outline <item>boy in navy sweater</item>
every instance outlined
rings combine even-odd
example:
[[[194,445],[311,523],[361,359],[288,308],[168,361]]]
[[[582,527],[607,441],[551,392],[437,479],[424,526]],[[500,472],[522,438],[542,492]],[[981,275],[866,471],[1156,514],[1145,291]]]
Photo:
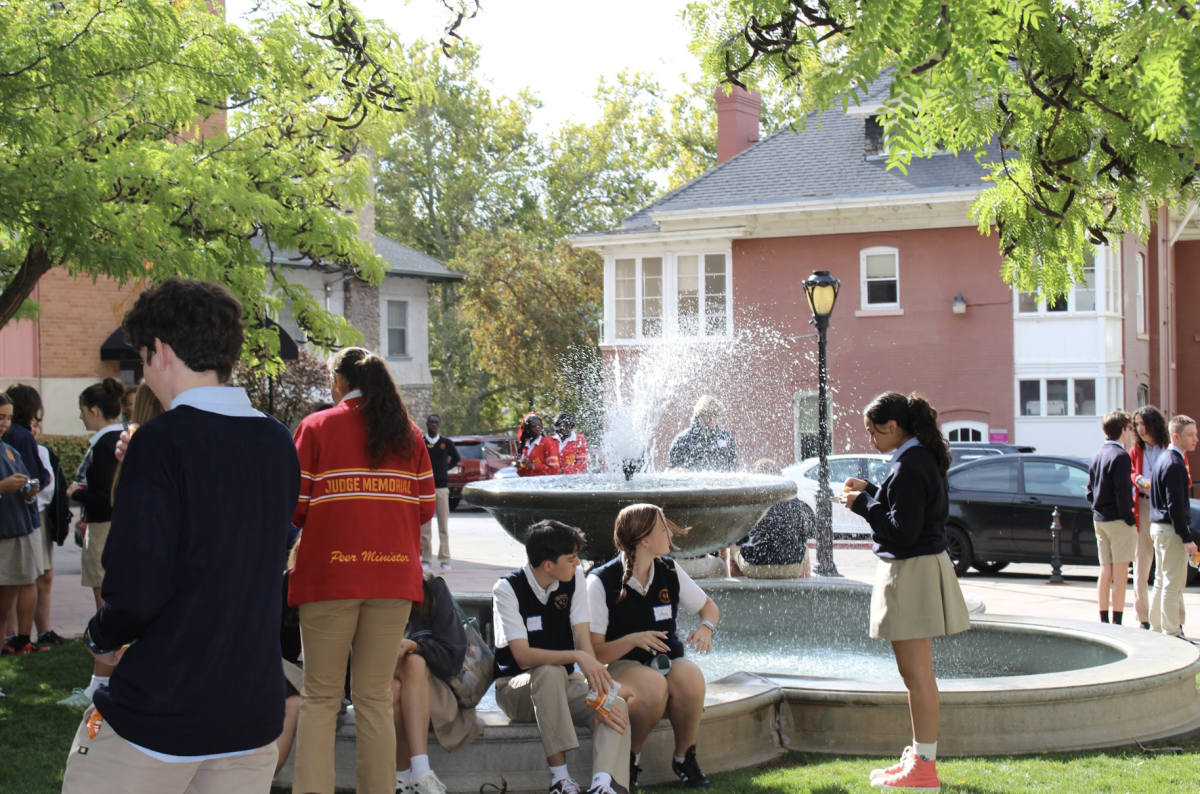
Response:
[[[1098,602],[1101,622],[1109,623],[1109,607],[1111,590],[1112,624],[1122,624],[1129,563],[1133,561],[1136,552],[1137,534],[1131,483],[1132,462],[1122,442],[1129,430],[1131,417],[1123,411],[1112,411],[1103,418],[1102,426],[1107,440],[1092,458],[1086,495],[1093,509],[1094,526],[1101,569],[1098,584]]]
[[[1152,473],[1150,495],[1150,519],[1157,571],[1150,606],[1151,630],[1190,641],[1182,633],[1182,627],[1179,623],[1180,603],[1187,576],[1187,559],[1198,551],[1190,523],[1189,477],[1184,455],[1195,450],[1198,441],[1197,424],[1189,416],[1177,415],[1168,423],[1172,442],[1158,460]]]
[[[229,292],[217,284],[171,279],[139,296],[122,323],[128,343],[142,355],[146,382],[169,411],[140,426],[129,443],[113,504],[112,525],[104,553],[103,604],[86,628],[83,640],[99,662],[116,665],[109,686],[98,689],[71,746],[62,791],[74,794],[167,794],[202,790],[236,794],[268,792],[278,757],[275,742],[282,729],[285,693],[278,628],[281,620],[280,588],[288,533],[299,492],[299,462],[288,428],[253,409],[243,389],[224,387],[243,344],[242,307]]]

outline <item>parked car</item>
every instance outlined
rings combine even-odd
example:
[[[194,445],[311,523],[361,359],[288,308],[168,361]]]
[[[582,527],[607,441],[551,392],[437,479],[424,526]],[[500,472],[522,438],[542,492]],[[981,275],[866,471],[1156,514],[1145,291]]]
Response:
[[[468,483],[493,478],[498,471],[510,465],[517,457],[516,437],[512,436],[455,436],[451,437],[461,456],[460,464],[449,471],[449,508],[455,510],[460,501],[463,487]]]
[[[1003,454],[983,457],[956,467],[949,472],[950,518],[947,527],[950,555],[959,576],[972,567],[984,573],[997,572],[1012,562],[1051,563],[1051,516],[1057,507],[1061,521],[1060,552],[1063,564],[1099,565],[1091,507],[1086,498],[1090,464],[1087,459],[1031,454]],[[1191,501],[1192,526],[1200,528],[1200,499]],[[1200,580],[1200,574],[1189,568],[1189,585]]]
[[[842,484],[850,477],[868,480],[877,484],[887,476],[891,467],[891,455],[862,453],[834,455],[828,456],[829,476],[830,487],[835,495],[842,489]],[[797,482],[798,499],[816,515],[816,492],[818,485],[818,458],[810,458],[783,469],[783,475]],[[871,532],[866,521],[835,501],[832,512],[833,532],[835,536],[844,539],[870,539]]]
[[[1031,453],[1037,452],[1035,448],[1030,446],[1021,446],[1004,443],[980,442],[949,442],[952,461],[952,467],[966,462],[984,457],[999,455]]]

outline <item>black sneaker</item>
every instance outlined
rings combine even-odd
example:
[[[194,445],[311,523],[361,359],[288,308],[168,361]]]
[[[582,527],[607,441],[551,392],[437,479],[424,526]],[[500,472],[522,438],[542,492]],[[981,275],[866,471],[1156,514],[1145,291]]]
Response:
[[[50,630],[39,635],[37,639],[37,643],[43,645],[60,645],[72,642],[74,640],[65,638],[57,634],[54,630]]]
[[[1144,630],[1150,630],[1151,626],[1148,622],[1141,622],[1140,624],[1140,628]]]
[[[691,745],[685,754],[684,761],[680,763],[672,760],[672,767],[673,771],[684,785],[689,788],[710,787],[710,781],[699,768],[696,758],[696,745]]]
[[[641,769],[637,764],[635,754],[631,752],[630,755],[629,780],[629,786],[630,790],[634,789],[637,785],[637,782]]]

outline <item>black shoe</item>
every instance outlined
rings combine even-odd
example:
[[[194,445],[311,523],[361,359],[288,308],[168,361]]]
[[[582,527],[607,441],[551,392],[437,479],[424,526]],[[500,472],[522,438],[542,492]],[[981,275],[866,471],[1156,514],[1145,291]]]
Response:
[[[54,631],[50,630],[39,635],[37,639],[37,643],[43,645],[60,645],[72,642],[74,640],[65,638],[58,634]]]
[[[630,756],[629,781],[629,786],[630,790],[634,789],[637,785],[637,782],[641,769],[636,763],[636,756],[631,751]]]
[[[685,754],[684,761],[680,763],[672,760],[672,767],[673,771],[684,785],[689,788],[709,787],[711,785],[709,780],[700,769],[696,760],[696,746],[692,745]]]
[[[1150,624],[1147,622],[1141,622],[1140,624],[1140,628],[1144,630],[1150,630],[1151,628]]]

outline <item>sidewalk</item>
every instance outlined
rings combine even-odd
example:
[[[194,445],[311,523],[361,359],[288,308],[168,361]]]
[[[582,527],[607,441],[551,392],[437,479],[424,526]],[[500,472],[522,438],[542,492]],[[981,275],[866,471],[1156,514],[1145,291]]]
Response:
[[[1098,567],[1064,566],[1064,585],[1048,585],[1049,565],[1013,564],[999,574],[985,575],[972,571],[959,580],[965,596],[983,601],[989,614],[1060,618],[1097,622],[1096,587]],[[443,574],[453,592],[489,592],[499,575],[525,564],[524,550],[485,511],[462,506],[451,514],[452,570]],[[80,550],[69,539],[66,545],[56,549],[51,618],[54,629],[65,636],[80,635],[95,610],[91,590],[79,586]],[[847,578],[872,583],[877,559],[866,549],[836,548],[834,558],[840,573]],[[1187,588],[1184,597],[1187,613],[1184,634],[1200,637],[1200,587]],[[1137,628],[1131,588],[1127,595],[1125,624]]]

